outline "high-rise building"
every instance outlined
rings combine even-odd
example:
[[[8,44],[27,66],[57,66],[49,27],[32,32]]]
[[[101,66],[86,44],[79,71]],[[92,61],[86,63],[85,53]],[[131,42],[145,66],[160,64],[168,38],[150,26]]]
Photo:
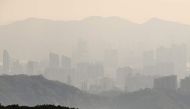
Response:
[[[101,64],[93,63],[79,63],[78,65],[77,63],[76,71],[77,77],[79,81],[84,80],[88,81],[88,83],[91,83],[93,81],[98,79],[98,78],[102,77],[104,73],[104,69],[102,65]]]
[[[181,92],[186,93],[188,93],[189,95],[190,91],[190,77],[186,77],[180,81],[180,88],[179,88]]]
[[[185,72],[186,70],[187,58],[187,54],[186,45],[182,45],[184,44],[180,45],[173,45],[169,48],[161,47],[156,50],[156,62],[158,65],[162,65],[166,67],[164,68],[171,68],[169,69],[167,70],[169,70],[173,67],[172,72],[173,70],[173,74],[180,74]],[[168,67],[164,65],[169,65]],[[169,73],[169,71],[167,72]],[[159,73],[161,73],[160,71]],[[163,71],[162,73],[164,73]]]
[[[67,78],[67,83],[68,85],[72,85],[72,79],[70,75],[68,75]]]
[[[74,51],[73,52],[73,59],[75,63],[84,63],[89,61],[89,56],[88,45],[86,41],[81,39],[79,39],[77,43],[77,45]]]
[[[22,74],[23,72],[23,67],[20,62],[19,60],[14,60],[11,65],[11,73],[16,74]]]
[[[128,92],[132,92],[137,91],[141,89],[152,88],[153,86],[153,79],[155,78],[154,76],[139,74],[141,73],[135,73],[133,74],[128,75],[125,77],[124,88],[125,90],[126,88]]]
[[[172,76],[167,76],[161,77],[154,79],[154,89],[158,90],[171,91],[171,90],[175,91],[177,88],[177,76],[175,75],[170,75]]]
[[[38,62],[32,61],[28,61],[26,68],[28,69],[26,69],[28,74],[33,75],[33,74],[37,74],[39,70],[38,67]]]
[[[49,67],[51,68],[55,68],[59,67],[59,55],[54,53],[49,53]]]
[[[175,73],[177,74],[181,74],[186,72],[187,57],[187,48],[185,44],[180,44],[182,45],[172,45],[171,49],[172,51],[172,55],[171,55],[173,63],[174,63],[175,69]]]
[[[156,72],[155,69],[156,71],[155,66],[156,62],[155,58],[155,54],[153,50],[149,51],[147,51],[143,52],[142,60],[143,68],[143,73],[148,74],[154,74]]]
[[[118,67],[116,76],[117,82],[117,84],[119,87],[124,89],[125,87],[125,83],[127,76],[132,75],[133,71],[134,70],[130,67],[126,66],[126,67],[119,68]]]
[[[114,90],[116,88],[114,80],[112,78],[104,77],[100,79],[99,82],[100,87],[102,91],[103,93],[103,91],[107,91]]]
[[[61,67],[65,69],[70,69],[71,67],[71,59],[69,57],[62,55],[61,60]]]
[[[111,78],[116,76],[116,70],[118,66],[118,51],[115,49],[107,49],[106,51],[105,49],[104,61],[105,75],[105,76],[110,77],[111,77]]]
[[[182,74],[183,75],[186,71],[187,58],[187,54],[186,45],[182,45],[184,44],[180,45],[173,45],[170,47],[160,47],[156,49],[155,56],[153,52],[154,51],[150,52],[145,52],[143,55],[143,72],[147,74],[147,73],[163,75],[171,75],[175,74],[178,75]],[[154,58],[155,57],[155,60]]]
[[[5,72],[9,72],[10,70],[10,56],[7,50],[4,50],[3,53],[3,69]]]
[[[81,84],[81,90],[86,91],[88,90],[88,83],[85,81],[84,80]]]

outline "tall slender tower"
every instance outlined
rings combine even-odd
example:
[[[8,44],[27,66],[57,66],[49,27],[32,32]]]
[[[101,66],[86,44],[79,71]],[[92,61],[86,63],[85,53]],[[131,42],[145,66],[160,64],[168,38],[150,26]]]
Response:
[[[7,50],[4,50],[3,53],[3,69],[5,72],[9,72],[10,70],[10,58],[9,54]]]
[[[89,58],[89,56],[88,45],[86,41],[82,39],[79,39],[77,43],[77,45],[73,53],[73,58],[76,64],[77,63],[81,63],[88,62]]]
[[[54,68],[58,68],[59,66],[59,55],[51,52],[49,54],[49,67]]]

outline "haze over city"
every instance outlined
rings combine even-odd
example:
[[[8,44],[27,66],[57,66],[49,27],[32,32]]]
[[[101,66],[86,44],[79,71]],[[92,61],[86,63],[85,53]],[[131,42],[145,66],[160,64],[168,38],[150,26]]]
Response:
[[[41,105],[48,104],[66,106],[82,109],[189,109],[190,105],[190,15],[187,10],[190,10],[190,0],[0,0],[0,101],[1,107],[14,104],[30,106]]]

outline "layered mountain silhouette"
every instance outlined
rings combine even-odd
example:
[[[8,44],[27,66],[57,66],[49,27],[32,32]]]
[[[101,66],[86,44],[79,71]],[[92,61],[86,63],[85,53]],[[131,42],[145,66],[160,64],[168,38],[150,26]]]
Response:
[[[85,108],[94,107],[92,106],[98,105],[93,103],[94,100],[102,102],[101,101],[102,98],[96,97],[96,96],[85,93],[76,88],[57,81],[51,81],[46,79],[42,76],[35,76],[17,75],[13,76],[3,75],[4,76],[0,76],[0,103],[4,105],[17,104],[21,105],[32,106],[40,104],[54,104],[59,105],[76,107]]]
[[[115,94],[107,96],[102,96],[102,94],[98,95],[93,95],[83,92],[76,88],[60,82],[48,80],[41,76],[34,76],[18,75],[12,76],[4,75],[0,77],[0,100],[1,104],[6,105],[16,104],[28,106],[47,104],[61,105],[63,106],[76,107],[82,109],[124,109],[122,108],[131,109],[189,109],[190,94],[183,94],[176,91],[162,91],[151,89],[147,89],[136,91],[137,92]]]
[[[140,90],[136,92],[126,94],[122,94],[119,96],[114,98],[110,107],[112,109],[124,109],[122,108],[131,109],[189,109],[190,105],[190,95],[188,94],[182,94],[178,92],[174,91],[162,91],[146,89],[144,90]]]
[[[90,17],[82,20],[74,21],[56,21],[44,19],[30,18],[22,21],[18,21],[7,25],[0,25],[0,45],[2,49],[6,48],[12,51],[18,51],[16,55],[20,55],[19,51],[26,54],[23,56],[28,58],[37,56],[42,55],[44,56],[48,52],[52,50],[60,52],[71,53],[72,50],[75,43],[79,38],[83,38],[88,41],[89,45],[89,49],[94,50],[100,50],[107,46],[112,46],[108,44],[113,42],[113,46],[115,45],[124,52],[129,48],[133,47],[133,48],[137,46],[142,48],[149,47],[147,48],[154,47],[160,45],[165,45],[169,43],[180,43],[189,42],[190,30],[190,26],[188,25],[178,23],[154,18],[142,24],[137,24],[121,18],[117,17],[101,17],[96,16]],[[108,43],[107,45],[104,43]]]

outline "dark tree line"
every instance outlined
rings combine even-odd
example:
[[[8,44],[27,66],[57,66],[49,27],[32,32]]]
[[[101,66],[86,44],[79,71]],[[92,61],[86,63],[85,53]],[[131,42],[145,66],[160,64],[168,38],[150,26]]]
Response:
[[[0,109],[76,109],[78,108],[73,108],[57,105],[59,106],[51,105],[37,105],[32,107],[26,106],[20,106],[16,104],[17,105],[12,105],[4,106],[0,104]]]

